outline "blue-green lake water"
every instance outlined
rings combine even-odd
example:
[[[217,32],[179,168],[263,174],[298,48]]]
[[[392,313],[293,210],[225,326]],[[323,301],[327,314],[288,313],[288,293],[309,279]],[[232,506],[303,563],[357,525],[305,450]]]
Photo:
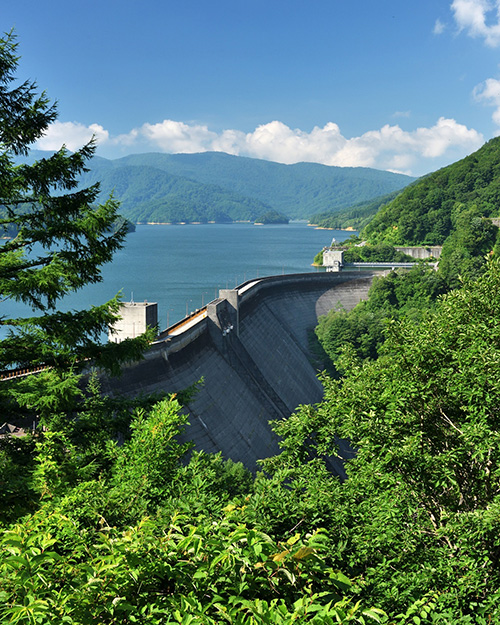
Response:
[[[350,237],[350,232],[320,230],[295,222],[287,225],[257,226],[252,224],[164,225],[151,225],[137,226],[136,232],[129,234],[123,249],[116,253],[113,262],[103,268],[103,281],[65,298],[60,308],[78,309],[103,303],[121,291],[124,300],[157,302],[161,330],[184,317],[186,313],[201,307],[216,297],[220,288],[233,288],[244,281],[264,276],[317,271],[311,264],[317,252],[331,243],[333,236],[338,242]],[[19,305],[3,301],[1,314],[7,316],[22,314]]]

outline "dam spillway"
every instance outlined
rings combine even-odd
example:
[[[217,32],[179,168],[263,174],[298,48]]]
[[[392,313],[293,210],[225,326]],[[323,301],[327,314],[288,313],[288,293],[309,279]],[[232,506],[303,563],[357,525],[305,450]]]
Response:
[[[220,291],[219,297],[193,316],[162,332],[140,362],[124,366],[120,378],[102,378],[102,392],[112,395],[136,396],[140,394],[180,392],[203,379],[203,383],[185,408],[189,414],[189,423],[182,438],[195,442],[195,448],[211,453],[222,452],[223,457],[242,462],[249,469],[256,470],[258,460],[279,453],[278,440],[271,430],[268,421],[286,418],[301,404],[314,404],[322,399],[323,391],[310,357],[308,333],[317,325],[318,318],[333,309],[349,310],[366,297],[376,272],[342,272],[297,274],[262,278],[245,283],[235,288]],[[331,468],[342,474],[343,470],[340,464]]]

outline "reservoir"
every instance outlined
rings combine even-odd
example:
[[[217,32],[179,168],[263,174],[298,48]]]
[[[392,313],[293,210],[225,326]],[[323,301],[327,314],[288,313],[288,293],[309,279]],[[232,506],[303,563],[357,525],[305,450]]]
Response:
[[[265,276],[307,272],[319,270],[311,266],[315,255],[325,246],[330,245],[333,237],[339,242],[349,238],[352,232],[322,230],[307,226],[306,222],[293,222],[286,225],[220,224],[194,225],[144,225],[136,227],[136,231],[128,235],[123,248],[115,254],[113,261],[102,268],[103,281],[66,297],[61,304],[61,309],[79,309],[103,303],[121,291],[123,301],[158,302],[159,324],[161,330],[217,297],[219,288],[232,288],[248,280]],[[28,314],[23,306],[5,300],[1,305],[1,314],[8,317]]]

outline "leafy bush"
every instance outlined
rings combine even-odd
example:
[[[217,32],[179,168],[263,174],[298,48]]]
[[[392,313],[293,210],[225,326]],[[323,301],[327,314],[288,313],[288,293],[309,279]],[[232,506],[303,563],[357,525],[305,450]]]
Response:
[[[391,615],[404,614],[411,606],[433,596],[433,622],[482,623],[496,622],[500,618],[498,558],[500,551],[500,485],[500,424],[497,411],[500,400],[500,261],[492,260],[485,275],[446,295],[433,310],[425,312],[420,323],[407,319],[389,324],[387,341],[378,360],[361,362],[351,350],[345,352],[341,365],[345,373],[341,381],[324,378],[325,399],[318,407],[303,407],[291,418],[275,424],[275,432],[283,438],[283,454],[263,465],[274,472],[286,469],[290,480],[298,480],[293,474],[306,475],[304,464],[320,462],[338,452],[338,437],[349,439],[357,455],[346,463],[347,481],[331,490],[330,509],[340,512],[329,517],[328,531],[339,538],[329,553],[351,575],[362,575],[366,583],[362,592]],[[311,496],[304,481],[305,498]]]
[[[332,311],[320,318],[315,332],[321,345],[333,363],[335,370],[339,371],[339,358],[346,345],[350,345],[361,359],[377,359],[385,339],[387,322],[391,319],[408,318],[418,322],[424,311],[432,307],[439,296],[448,290],[445,280],[442,275],[423,265],[417,265],[409,271],[401,272],[392,272],[386,277],[374,279],[367,301],[359,303],[352,311]]]
[[[1,617],[11,623],[51,623],[55,621],[68,623],[194,623],[213,624],[224,622],[239,624],[308,622],[313,623],[365,623],[365,617],[379,621],[385,615],[378,609],[363,609],[359,602],[351,602],[352,584],[347,577],[324,565],[322,557],[324,537],[320,531],[306,537],[296,534],[283,543],[277,543],[269,536],[245,525],[244,509],[228,506],[219,518],[199,525],[191,525],[188,517],[174,514],[167,525],[160,525],[150,518],[121,531],[106,525],[89,535],[77,531],[71,520],[56,513],[51,516],[36,515],[27,522],[2,533],[0,540],[0,595],[3,605],[0,609]]]

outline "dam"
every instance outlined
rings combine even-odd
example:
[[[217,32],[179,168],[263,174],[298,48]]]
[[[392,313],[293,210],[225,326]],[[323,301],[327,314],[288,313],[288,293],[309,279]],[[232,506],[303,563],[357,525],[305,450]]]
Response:
[[[203,380],[198,390],[186,406],[189,423],[182,439],[193,441],[196,449],[212,453],[221,452],[223,457],[241,462],[253,472],[257,467],[257,460],[279,453],[278,439],[271,430],[269,421],[287,419],[300,404],[313,404],[321,401],[323,392],[309,350],[309,333],[317,324],[318,318],[333,309],[349,310],[366,297],[374,276],[380,272],[345,271],[340,273],[308,273],[268,277],[246,282],[233,289],[220,290],[219,297],[200,310],[161,333],[140,362],[124,366],[120,377],[102,379],[102,391],[110,395],[136,396],[140,394],[179,392]],[[342,476],[343,470],[341,462],[333,461],[332,469]]]

